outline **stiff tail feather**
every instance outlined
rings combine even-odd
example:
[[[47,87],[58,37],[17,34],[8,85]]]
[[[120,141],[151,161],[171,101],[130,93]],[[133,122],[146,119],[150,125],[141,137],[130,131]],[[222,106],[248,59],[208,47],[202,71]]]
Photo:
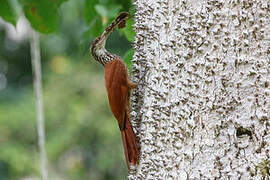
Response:
[[[134,165],[134,167],[137,163],[139,158],[139,151],[136,142],[136,137],[131,124],[128,116],[126,116],[125,123],[125,127],[122,131],[121,129],[122,138],[124,149],[126,161],[128,169],[130,169],[130,164]]]

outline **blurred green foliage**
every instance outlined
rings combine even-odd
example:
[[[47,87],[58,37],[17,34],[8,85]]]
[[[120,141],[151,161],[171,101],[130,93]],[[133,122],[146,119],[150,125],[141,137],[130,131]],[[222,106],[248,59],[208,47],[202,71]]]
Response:
[[[89,53],[89,46],[95,37],[101,34],[105,26],[109,24],[120,11],[128,11],[132,12],[134,8],[130,0],[1,0],[0,15],[6,22],[0,21],[0,155],[0,180],[12,179],[20,179],[28,177],[39,178],[39,151],[37,143],[37,136],[35,102],[35,98],[33,94],[30,52],[28,38],[15,38],[10,31],[17,33],[21,31],[19,25],[22,12],[34,29],[41,33],[41,53],[43,77],[43,83],[44,106],[46,126],[46,146],[49,162],[49,173],[51,179],[84,180],[91,179],[125,179],[127,172],[122,145],[121,137],[117,123],[110,110],[103,79],[103,67],[92,59]],[[107,49],[125,58],[127,65],[131,67],[130,61],[134,52],[131,47],[135,34],[132,28],[132,19],[127,22],[127,27],[120,32],[114,32],[108,40]],[[12,26],[8,22],[18,27]]]
[[[0,16],[5,20],[13,24],[14,26],[16,22],[16,16],[13,11],[11,6],[11,2],[10,4],[9,2],[4,0],[3,2],[3,0],[1,1],[0,12]]]

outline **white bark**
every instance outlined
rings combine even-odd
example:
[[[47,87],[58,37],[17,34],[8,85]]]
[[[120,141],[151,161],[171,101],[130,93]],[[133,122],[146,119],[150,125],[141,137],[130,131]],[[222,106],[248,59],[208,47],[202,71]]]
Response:
[[[135,17],[135,27],[136,35],[135,42],[134,69],[135,81],[142,80],[137,91],[133,93],[132,121],[135,127],[141,149],[140,161],[137,169],[130,172],[129,179],[254,179],[270,178],[270,56],[270,1],[266,0],[203,0],[199,1],[189,0],[136,0],[135,4],[137,11]]]
[[[40,156],[41,174],[42,180],[48,180],[48,179],[47,158],[45,144],[45,134],[44,119],[43,106],[42,85],[42,81],[40,55],[39,35],[33,30],[31,28],[31,36],[30,40],[31,50],[31,59],[32,63],[33,79],[34,87],[36,98],[36,102],[37,120],[38,140],[39,147],[40,151]]]

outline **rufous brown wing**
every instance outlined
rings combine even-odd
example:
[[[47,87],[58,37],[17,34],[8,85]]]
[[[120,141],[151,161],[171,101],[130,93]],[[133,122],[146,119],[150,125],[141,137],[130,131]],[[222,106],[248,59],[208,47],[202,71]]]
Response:
[[[120,60],[117,59],[112,61],[105,65],[105,80],[106,86],[109,102],[112,112],[117,120],[121,132],[123,143],[125,153],[126,161],[128,168],[130,167],[130,163],[136,165],[139,157],[139,153],[134,132],[130,122],[129,113],[129,101],[130,85],[129,81],[128,72],[124,63]]]

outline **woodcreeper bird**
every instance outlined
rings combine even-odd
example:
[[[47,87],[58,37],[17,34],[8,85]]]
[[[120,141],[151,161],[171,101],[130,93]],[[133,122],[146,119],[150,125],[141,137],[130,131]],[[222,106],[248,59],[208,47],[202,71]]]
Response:
[[[132,82],[129,78],[128,71],[122,59],[116,55],[109,52],[105,49],[106,40],[111,32],[118,26],[118,28],[124,28],[126,21],[129,17],[129,14],[126,12],[121,12],[118,16],[105,30],[101,35],[94,40],[90,47],[91,53],[95,60],[102,64],[104,66],[105,82],[110,106],[111,110],[118,122],[119,127],[121,132],[125,155],[127,166],[130,170],[130,164],[135,166],[137,163],[139,158],[139,154],[138,147],[136,143],[136,137],[133,130],[130,120],[129,110],[129,106],[130,90],[131,90],[137,87],[137,84]]]

